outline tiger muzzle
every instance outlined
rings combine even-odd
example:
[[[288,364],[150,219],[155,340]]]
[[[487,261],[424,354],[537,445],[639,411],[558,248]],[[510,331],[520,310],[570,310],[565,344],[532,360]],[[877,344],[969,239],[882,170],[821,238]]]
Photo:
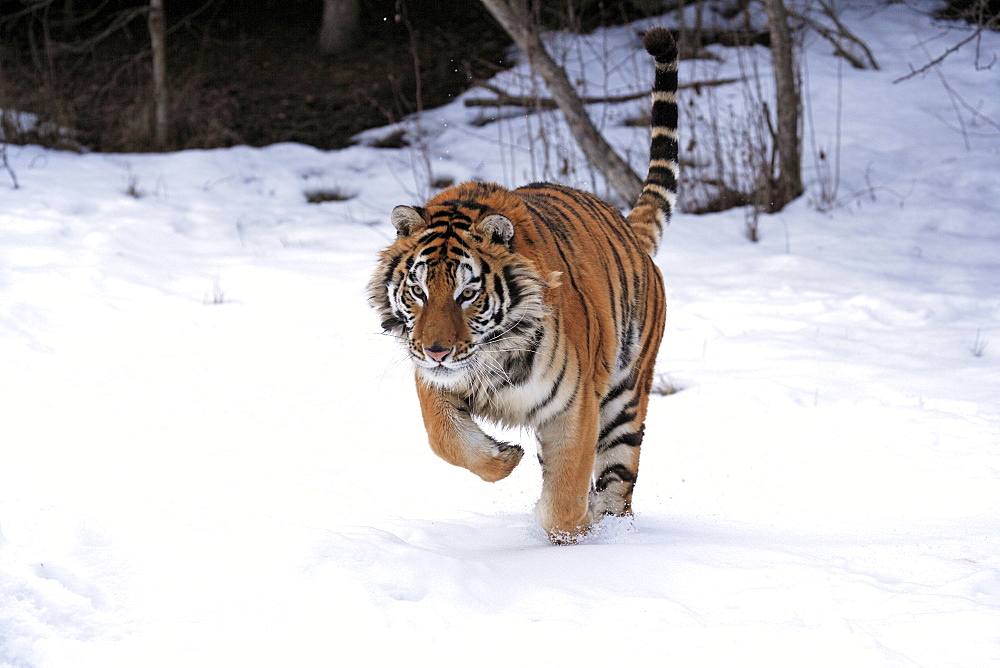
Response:
[[[432,346],[423,348],[424,354],[436,362],[440,363],[444,362],[447,357],[454,352],[455,348],[453,347],[445,347],[436,342]]]
[[[413,340],[427,358],[439,364],[453,360],[456,353],[470,337],[469,329],[460,308],[451,296],[452,289],[432,291],[427,303],[417,319]]]

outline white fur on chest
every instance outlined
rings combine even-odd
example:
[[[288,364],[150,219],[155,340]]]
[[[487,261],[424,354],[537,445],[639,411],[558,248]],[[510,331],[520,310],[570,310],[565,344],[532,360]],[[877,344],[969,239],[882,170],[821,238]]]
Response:
[[[575,382],[568,382],[567,373],[555,359],[554,336],[551,331],[547,331],[536,351],[528,377],[524,382],[516,384],[504,384],[503,362],[498,353],[482,351],[471,365],[459,373],[444,375],[423,374],[429,382],[468,399],[470,410],[474,413],[502,425],[514,427],[520,426],[537,427],[565,409],[572,397]]]

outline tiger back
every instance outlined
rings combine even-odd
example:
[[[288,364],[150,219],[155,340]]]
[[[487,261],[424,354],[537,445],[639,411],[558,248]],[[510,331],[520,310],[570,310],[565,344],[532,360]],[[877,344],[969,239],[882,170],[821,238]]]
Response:
[[[532,427],[538,438],[543,484],[535,515],[554,543],[576,541],[601,515],[630,515],[654,364],[663,331],[666,307],[662,279],[651,257],[674,207],[677,177],[676,48],[668,31],[655,28],[647,33],[644,46],[656,58],[649,176],[629,218],[590,193],[554,184],[536,183],[512,191],[492,183],[464,183],[442,191],[422,207],[398,206],[391,213],[398,240],[384,251],[368,287],[370,304],[380,313],[383,328],[403,341],[416,368],[416,389],[431,449],[440,457],[491,482],[506,477],[521,460],[523,448],[487,436],[473,418],[480,417],[505,425]]]

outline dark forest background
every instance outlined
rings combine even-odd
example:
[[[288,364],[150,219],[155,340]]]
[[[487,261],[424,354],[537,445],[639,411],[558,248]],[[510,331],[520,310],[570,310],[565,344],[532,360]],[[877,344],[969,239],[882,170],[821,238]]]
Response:
[[[506,57],[512,42],[477,0],[360,0],[359,32],[352,48],[336,55],[322,54],[318,42],[324,0],[165,0],[170,129],[167,149],[204,148],[241,144],[262,145],[290,140],[328,149],[342,148],[360,130],[393,122],[419,109],[437,105],[510,64]],[[140,151],[154,149],[153,100],[147,2],[140,0],[0,0],[0,109],[32,112],[48,123],[20,129],[8,118],[6,138],[20,143],[30,141],[67,148],[81,146],[100,151]],[[568,10],[581,30],[637,18],[657,10],[659,2],[564,2],[553,2],[542,18],[553,26],[562,25]]]
[[[318,44],[325,0],[167,0],[165,4],[169,137],[163,148],[154,141],[154,102],[148,0],[0,0],[0,107],[4,141],[106,151],[197,148],[295,141],[326,149],[342,148],[361,130],[399,120],[409,113],[441,104],[464,89],[509,65],[510,39],[477,0],[358,0],[358,31],[352,47],[336,55],[322,54]],[[537,0],[537,20],[545,27],[585,31],[661,13],[679,4],[676,0]],[[951,0],[952,11],[961,12],[968,5],[988,5],[993,15],[1000,11],[1000,0]],[[35,113],[42,122],[29,127],[15,122],[12,110]],[[746,5],[749,0],[733,0],[734,5]]]

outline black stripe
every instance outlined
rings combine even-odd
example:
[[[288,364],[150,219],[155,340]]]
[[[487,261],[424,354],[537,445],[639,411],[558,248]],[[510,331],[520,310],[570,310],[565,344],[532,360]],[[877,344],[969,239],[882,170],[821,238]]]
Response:
[[[497,294],[495,298],[496,302],[493,318],[494,325],[497,326],[502,322],[507,312],[503,305],[506,298],[507,292],[505,286],[505,282],[501,279],[499,275],[495,275],[494,280],[494,290]]]
[[[518,281],[518,276],[514,274],[514,269],[509,265],[503,266],[503,277],[506,283],[506,286],[510,296],[510,305],[507,311],[511,310],[521,303],[524,297],[524,293]]]
[[[632,362],[632,350],[634,346],[635,338],[635,323],[630,318],[621,333],[621,338],[619,344],[619,351],[617,364],[619,369],[624,369]]]
[[[625,445],[631,447],[640,447],[643,439],[643,432],[641,430],[637,432],[626,432],[605,443],[600,443],[597,448],[597,452],[602,453],[610,450],[621,445]]]
[[[654,182],[661,185],[665,185],[671,190],[676,190],[676,180],[674,174],[674,169],[666,166],[656,165],[651,165],[648,174],[647,182]]]
[[[471,209],[480,212],[490,209],[487,205],[474,199],[468,200],[459,200],[455,199],[439,203],[438,206],[445,207],[449,207],[453,209],[462,208]],[[492,191],[482,193],[485,195],[491,194]],[[478,193],[473,193],[474,197]],[[466,219],[472,221],[467,216]]]
[[[403,255],[397,255],[391,259],[383,275],[383,282],[387,285],[391,282],[392,276],[402,259]]]
[[[507,379],[511,385],[523,385],[529,378],[534,365],[538,347],[543,331],[539,328],[528,347],[524,350],[517,351],[506,358],[503,363],[504,369],[507,375]]]
[[[390,332],[404,325],[403,321],[394,315],[388,316],[381,321],[381,326],[384,331]]]
[[[634,371],[620,383],[610,390],[601,400],[601,408],[617,398],[627,390],[633,390],[635,386],[636,374]]]
[[[606,468],[597,479],[595,483],[595,491],[602,492],[613,482],[617,480],[629,484],[635,484],[637,478],[635,474],[622,464],[615,464]]]
[[[677,145],[677,141],[664,137],[658,137],[651,142],[650,157],[651,161],[660,159],[676,161]]]
[[[568,356],[564,356],[562,366],[558,375],[551,387],[549,393],[544,399],[529,410],[526,415],[527,419],[530,420],[553,401],[565,377],[568,365]]]
[[[551,204],[544,196],[539,194],[532,197],[525,202],[530,212],[534,214],[534,220],[565,244],[569,244],[569,235],[565,225],[565,219],[556,211],[555,211]]]
[[[599,436],[598,441],[604,440],[613,430],[634,420],[636,416],[634,409],[637,398],[633,398],[618,414],[612,421],[604,425]]]

